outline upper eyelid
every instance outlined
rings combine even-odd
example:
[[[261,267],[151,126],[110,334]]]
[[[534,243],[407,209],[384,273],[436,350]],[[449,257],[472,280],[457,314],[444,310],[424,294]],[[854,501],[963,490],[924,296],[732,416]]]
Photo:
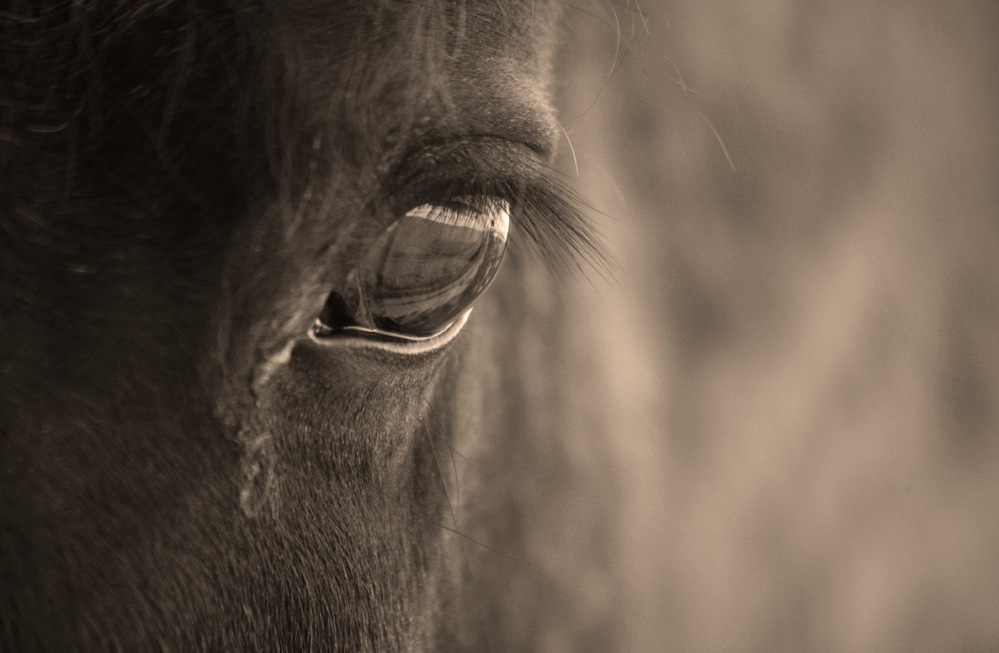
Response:
[[[553,185],[552,171],[542,164],[543,154],[530,144],[489,135],[478,135],[439,140],[423,144],[405,157],[387,179],[388,188],[385,195],[397,210],[407,203],[421,203],[435,199],[441,200],[447,197],[433,197],[434,193],[447,195],[456,194],[503,192],[525,185]],[[513,201],[515,197],[504,197]]]
[[[405,175],[413,170],[429,159],[450,158],[458,160],[462,159],[469,160],[478,159],[488,165],[491,158],[515,149],[527,156],[536,157],[540,154],[536,148],[526,143],[488,134],[471,134],[425,141],[414,147],[402,158],[395,172],[395,176]]]

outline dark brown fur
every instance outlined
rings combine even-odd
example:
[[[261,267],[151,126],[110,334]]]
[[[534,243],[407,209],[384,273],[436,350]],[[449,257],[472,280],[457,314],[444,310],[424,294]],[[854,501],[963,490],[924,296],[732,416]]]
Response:
[[[553,11],[543,3],[277,2],[20,2],[0,15],[4,60],[0,90],[0,244],[4,276],[0,294],[0,458],[3,462],[0,602],[4,649],[403,650],[449,648],[522,650],[552,631],[576,649],[609,645],[605,623],[579,621],[565,581],[532,563],[527,531],[530,496],[557,495],[571,472],[552,455],[565,443],[547,428],[558,421],[555,404],[542,411],[517,377],[517,365],[537,356],[517,352],[526,339],[555,370],[562,346],[541,327],[559,313],[558,298],[517,257],[458,341],[443,351],[416,357],[312,343],[305,337],[324,301],[343,226],[382,215],[409,196],[392,185],[393,173],[410,152],[434,141],[485,136],[518,142],[543,159],[553,150],[553,121],[545,90]]]

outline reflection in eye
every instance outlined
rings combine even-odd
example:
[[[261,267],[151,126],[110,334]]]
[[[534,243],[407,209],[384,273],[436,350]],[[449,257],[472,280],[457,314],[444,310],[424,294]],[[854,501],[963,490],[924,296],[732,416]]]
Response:
[[[495,197],[481,196],[461,196],[440,204],[423,204],[413,208],[378,235],[346,277],[344,287],[332,292],[314,329],[317,336],[331,336],[340,331],[371,331],[405,339],[429,338],[441,332],[470,307],[494,279],[504,257],[509,229],[509,202]]]

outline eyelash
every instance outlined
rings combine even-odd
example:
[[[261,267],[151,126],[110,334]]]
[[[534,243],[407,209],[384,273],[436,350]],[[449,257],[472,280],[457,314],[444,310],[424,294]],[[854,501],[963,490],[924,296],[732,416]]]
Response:
[[[499,197],[510,202],[512,219],[511,244],[515,251],[522,249],[531,257],[539,257],[551,271],[587,274],[593,270],[604,276],[609,270],[610,260],[595,226],[584,212],[585,204],[571,188],[556,177],[557,173],[531,154],[524,156],[525,147],[497,139],[477,139],[470,143],[448,143],[446,149],[435,156],[428,154],[425,166],[436,170],[456,168],[455,176],[441,180],[423,181],[418,173],[408,177],[398,174],[402,186],[422,189],[416,201],[408,197],[402,204],[447,203],[458,197],[474,195]],[[489,157],[476,157],[468,152],[489,145]],[[455,165],[448,165],[449,153],[457,160]]]
[[[528,252],[538,256],[555,271],[575,271],[584,275],[591,270],[605,272],[608,265],[608,257],[595,226],[583,211],[583,202],[571,188],[557,181],[543,177],[545,184],[529,185],[513,203],[514,222],[517,228],[513,235],[515,247],[518,232],[524,233]]]

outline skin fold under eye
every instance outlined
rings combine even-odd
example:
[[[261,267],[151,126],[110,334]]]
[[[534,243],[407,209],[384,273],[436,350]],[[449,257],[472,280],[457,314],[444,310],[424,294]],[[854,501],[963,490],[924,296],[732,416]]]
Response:
[[[338,288],[331,293],[314,328],[316,337],[368,334],[404,340],[428,339],[440,334],[467,312],[493,281],[504,258],[509,234],[510,206],[508,201],[496,196],[458,196],[445,202],[418,205],[390,224],[367,245]]]

